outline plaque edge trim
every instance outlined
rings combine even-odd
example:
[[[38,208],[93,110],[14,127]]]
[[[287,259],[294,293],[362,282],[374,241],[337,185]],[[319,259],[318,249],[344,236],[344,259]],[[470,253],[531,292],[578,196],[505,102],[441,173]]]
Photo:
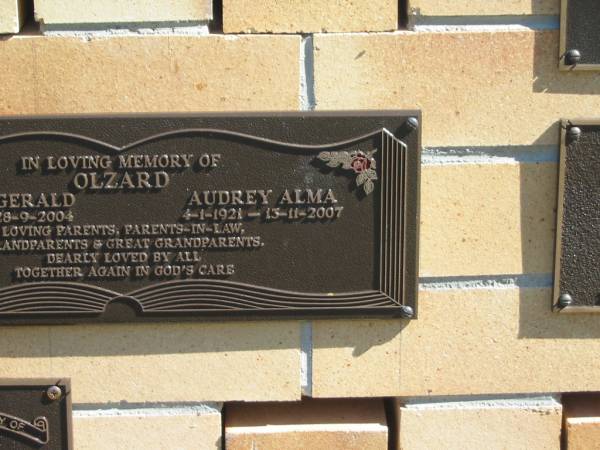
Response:
[[[198,112],[182,111],[150,112],[80,113],[32,114],[0,114],[0,121],[5,120],[23,121],[28,120],[50,120],[55,119],[59,120],[84,119],[90,120],[107,119],[177,119],[244,118],[265,118],[270,117],[293,118],[334,118],[347,117],[351,118],[370,117],[402,118],[415,117],[421,119],[421,109],[383,109],[377,110],[341,109],[339,110],[299,111],[281,110],[247,111],[204,111]]]
[[[567,136],[566,133],[568,125],[573,122],[567,119],[561,119],[560,124],[559,159],[557,171],[558,176],[557,191],[556,230],[554,256],[554,276],[551,300],[551,308],[553,312],[562,313],[565,308],[560,308],[558,305],[559,288],[561,279],[560,275],[562,251],[562,233],[563,211],[564,191],[565,173],[564,166],[566,159],[566,153],[567,149],[566,140]]]
[[[121,146],[115,145],[102,140],[81,134],[57,131],[39,130],[41,131],[22,132],[4,135],[0,135],[0,144],[9,141],[24,138],[39,138],[51,136],[58,138],[68,138],[77,140],[85,143],[89,145],[97,145],[111,151],[116,155],[124,154],[137,147],[180,135],[190,134],[199,135],[207,135],[214,134],[251,141],[259,142],[268,145],[272,145],[295,149],[310,150],[318,150],[328,148],[336,148],[362,141],[389,130],[383,127],[361,135],[351,137],[342,141],[328,142],[320,144],[302,144],[295,142],[287,142],[251,134],[216,128],[183,128],[171,131],[150,135],[144,138],[133,141]]]

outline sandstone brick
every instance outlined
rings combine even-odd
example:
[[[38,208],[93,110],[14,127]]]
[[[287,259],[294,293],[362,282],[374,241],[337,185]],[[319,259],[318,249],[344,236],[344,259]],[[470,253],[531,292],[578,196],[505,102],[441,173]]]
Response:
[[[596,356],[600,350],[600,331],[597,326],[597,317],[581,315],[558,315],[551,312],[551,289],[533,288],[517,289],[499,288],[421,290],[419,294],[419,318],[413,321],[393,320],[376,321],[366,320],[339,320],[335,322],[316,322],[313,331],[313,396],[324,398],[380,395],[392,396],[475,395],[529,393],[550,393],[600,389],[599,371]]]
[[[90,1],[76,0],[35,0],[35,14],[36,20],[42,22],[46,25],[91,23],[102,23],[111,24],[118,23],[195,21],[205,21],[212,18],[212,0],[132,0],[126,1],[114,0]]]
[[[553,271],[553,254],[555,234],[555,220],[557,168],[556,163],[524,163],[520,164],[487,164],[425,165],[422,170],[421,199],[420,276],[509,274],[532,273],[549,273]]]
[[[558,145],[559,118],[596,115],[600,104],[600,78],[594,73],[561,73],[557,66],[559,31],[528,31],[478,32],[404,32],[391,34],[315,35],[315,86],[317,109],[421,109],[423,113],[423,143],[426,147],[476,145],[488,146],[541,144]]]
[[[0,0],[0,34],[11,33],[18,33],[22,27],[25,17],[25,0]]]
[[[600,390],[599,367],[595,356],[600,350],[600,331],[597,326],[597,317],[587,315],[560,315],[551,312],[551,289],[496,289],[446,290],[428,290],[420,292],[419,319],[408,324],[401,334],[401,365],[400,374],[402,395],[412,396],[557,392]],[[354,380],[343,380],[348,383]]]
[[[600,417],[593,417],[591,418],[570,418],[566,420],[567,450],[596,450],[600,449]]]
[[[600,394],[596,393],[582,393],[578,394],[563,395],[565,427],[565,437],[566,445],[565,450],[596,450],[600,449]]]
[[[149,408],[137,409],[86,411],[74,411],[73,431],[74,448],[85,450],[112,449],[179,450],[215,450],[221,448],[221,416],[218,410],[200,407],[188,407],[184,408]]]
[[[394,0],[286,0],[223,0],[223,26],[226,33],[250,32],[255,33],[343,32],[396,30],[398,22],[398,2]]]
[[[301,38],[297,36],[254,36],[236,37],[214,36],[134,36],[84,39],[72,37],[19,36],[0,42],[0,56],[5,68],[0,75],[0,114],[129,112],[206,111],[233,110],[289,110],[298,108],[299,52]]]
[[[300,376],[299,327],[297,322],[278,322],[211,323],[92,325],[40,327],[3,327],[0,357],[0,378],[28,377],[32,378],[71,377],[74,403],[107,403],[125,401],[130,403],[247,400],[294,400],[300,397]]]
[[[313,354],[312,395],[316,397],[341,397],[350,396],[361,397],[392,396],[400,394],[400,353],[401,331],[406,322],[398,320],[376,320],[364,321],[330,320],[313,322]]]
[[[437,449],[460,450],[479,450],[484,448],[490,450],[527,450],[531,449],[542,450],[560,450],[561,418],[562,409],[560,404],[550,399],[531,400],[527,399],[505,399],[497,400],[429,403],[425,401],[421,402],[410,402],[401,406],[399,412],[400,450],[424,450]]]
[[[227,450],[244,450],[248,449],[275,450],[283,449],[290,450],[318,449],[343,450],[388,450],[388,432],[382,400],[314,400],[306,399],[301,402],[295,403],[240,404],[228,405],[225,414],[225,426],[226,446]]]
[[[556,163],[531,164],[477,164],[424,166],[422,172],[421,208],[420,277],[531,273],[548,273],[552,271],[554,235],[554,213],[556,189]],[[406,390],[404,383],[408,376],[412,388],[427,390],[428,382],[419,383],[419,372],[412,378],[411,362],[413,353],[427,357],[440,349],[434,342],[424,354],[412,337],[412,323],[405,332],[406,322],[398,320],[348,321],[313,321],[313,396],[320,397],[360,396],[386,396],[399,395]],[[420,306],[418,325],[423,336],[433,333],[436,339],[443,339],[443,329],[449,324],[442,313],[432,319]],[[552,318],[549,297],[547,301],[536,299],[537,323]],[[495,292],[482,294],[476,290],[464,292],[465,298],[482,295],[487,298]],[[515,310],[509,322],[518,329],[519,313]],[[440,294],[423,292],[421,302],[431,302],[431,296]],[[449,356],[461,361],[465,357],[457,350]],[[460,291],[449,291],[450,298],[462,298]],[[424,362],[421,370],[425,373],[433,369]],[[495,315],[504,316],[503,307],[499,305]],[[481,384],[476,392],[486,393],[485,386]],[[475,321],[467,329],[481,325]],[[410,336],[408,350],[405,335]],[[510,355],[508,342],[505,354]],[[400,358],[401,349],[405,359]]]
[[[555,15],[559,13],[559,1],[553,0],[513,0],[509,1],[497,0],[458,0],[454,1],[442,0],[409,0],[409,14],[417,16],[470,16],[493,15]]]

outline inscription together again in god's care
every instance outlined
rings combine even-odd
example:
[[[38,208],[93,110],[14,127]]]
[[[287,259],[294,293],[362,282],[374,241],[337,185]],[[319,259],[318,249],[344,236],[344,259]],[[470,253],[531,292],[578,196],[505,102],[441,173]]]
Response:
[[[170,223],[78,224],[75,210],[79,193],[150,192],[166,189],[177,174],[186,171],[218,171],[223,161],[222,155],[217,153],[197,154],[131,154],[112,157],[104,155],[68,156],[22,156],[17,163],[17,175],[28,176],[43,174],[48,177],[68,174],[71,181],[63,192],[0,192],[0,254],[28,253],[42,255],[40,265],[20,265],[13,268],[13,280],[18,281],[124,279],[178,279],[192,277],[229,277],[237,272],[236,264],[207,260],[206,250],[256,251],[268,244],[260,234],[247,233],[245,224],[252,221],[275,222],[329,223],[342,217],[344,208],[333,189],[314,187],[301,189],[287,188],[277,192],[264,186],[248,189],[197,189],[191,185],[185,198],[181,198],[181,214]]]

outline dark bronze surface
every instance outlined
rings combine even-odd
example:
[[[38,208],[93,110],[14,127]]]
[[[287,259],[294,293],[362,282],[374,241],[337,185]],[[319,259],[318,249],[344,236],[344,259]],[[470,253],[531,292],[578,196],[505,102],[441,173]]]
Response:
[[[598,207],[600,196],[600,122],[582,121],[563,121],[563,128],[560,160],[557,216],[557,242],[555,258],[555,280],[553,302],[555,310],[565,312],[600,312],[600,211]]]
[[[418,199],[420,161],[418,112],[174,115],[0,118],[0,322],[59,323],[78,321],[181,320],[197,317],[229,317],[328,315],[382,315],[415,316],[417,295]]]
[[[0,379],[0,449],[7,450],[68,450],[72,449],[71,426],[71,399],[70,384],[68,380],[4,380]]]
[[[600,12],[597,0],[562,0],[561,35],[561,67],[572,69],[600,69]]]

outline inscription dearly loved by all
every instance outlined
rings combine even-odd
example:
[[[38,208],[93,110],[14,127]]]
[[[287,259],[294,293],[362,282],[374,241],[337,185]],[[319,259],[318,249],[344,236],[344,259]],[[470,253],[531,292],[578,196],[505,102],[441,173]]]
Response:
[[[0,320],[6,322],[59,322],[95,320],[127,320],[170,317],[178,320],[196,316],[299,316],[305,314],[392,314],[413,318],[416,304],[417,222],[419,159],[418,114],[389,112],[368,114],[328,114],[232,115],[0,118]]]

